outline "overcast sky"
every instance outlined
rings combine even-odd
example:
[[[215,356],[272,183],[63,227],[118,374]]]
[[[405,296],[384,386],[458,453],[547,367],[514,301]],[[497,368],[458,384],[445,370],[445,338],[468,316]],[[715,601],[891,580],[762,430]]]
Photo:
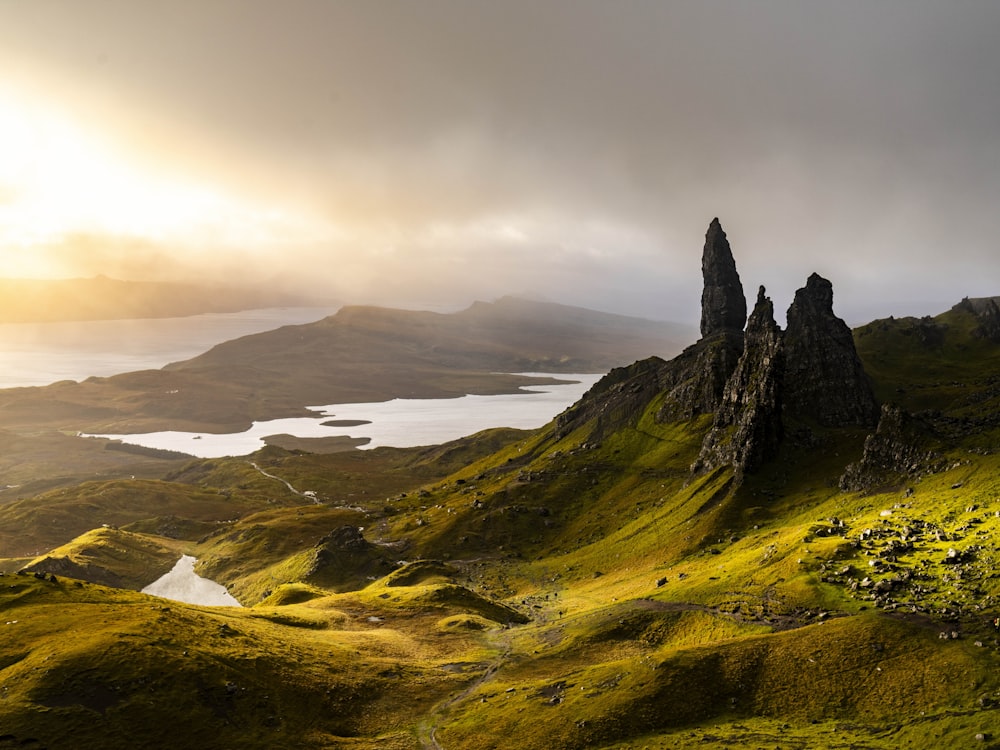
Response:
[[[0,276],[53,274],[222,279],[291,285],[344,300],[406,307],[455,306],[510,293],[662,319],[698,322],[701,247],[710,220],[718,215],[729,237],[750,302],[764,283],[780,312],[813,270],[833,281],[836,312],[854,325],[891,314],[936,314],[966,296],[1000,295],[1000,3],[947,0],[680,2],[665,0],[0,0]]]

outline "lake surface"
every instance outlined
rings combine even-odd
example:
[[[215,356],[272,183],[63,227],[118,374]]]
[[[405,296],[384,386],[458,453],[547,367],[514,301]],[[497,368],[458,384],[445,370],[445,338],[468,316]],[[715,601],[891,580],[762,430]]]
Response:
[[[596,374],[548,375],[552,377],[576,381],[562,385],[539,385],[527,387],[517,394],[486,396],[471,395],[448,399],[396,399],[385,402],[344,404],[310,407],[318,416],[256,422],[247,432],[228,434],[195,433],[171,431],[126,435],[95,435],[147,447],[179,451],[204,458],[246,455],[264,447],[263,437],[285,434],[306,438],[344,436],[371,439],[362,449],[381,446],[408,447],[439,444],[494,427],[533,429],[543,426],[563,410],[577,401],[602,375]],[[330,421],[353,423],[349,426],[322,424]]]
[[[141,590],[141,592],[176,601],[208,606],[242,606],[222,585],[197,575],[194,571],[196,558],[184,554],[178,561],[173,569]]]
[[[214,313],[176,318],[132,319],[72,322],[0,324],[0,388],[44,385],[61,380],[82,380],[92,376],[105,376],[147,369],[158,369],[170,363],[195,357],[222,342],[288,325],[317,321],[336,312],[337,307],[285,307],[260,309],[229,313]]]

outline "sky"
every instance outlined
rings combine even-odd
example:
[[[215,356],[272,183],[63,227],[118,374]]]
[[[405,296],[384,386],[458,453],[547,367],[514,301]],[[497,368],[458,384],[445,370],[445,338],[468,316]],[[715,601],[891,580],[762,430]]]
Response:
[[[750,303],[763,283],[781,315],[812,271],[833,281],[835,311],[854,326],[877,317],[937,314],[965,297],[1000,295],[1000,44],[1000,4],[991,0],[788,0],[722,1],[615,0],[0,0],[0,277],[92,276],[266,284],[345,302],[451,310],[510,294],[665,320],[698,323],[701,285],[700,258],[707,224],[717,215],[727,232]]]

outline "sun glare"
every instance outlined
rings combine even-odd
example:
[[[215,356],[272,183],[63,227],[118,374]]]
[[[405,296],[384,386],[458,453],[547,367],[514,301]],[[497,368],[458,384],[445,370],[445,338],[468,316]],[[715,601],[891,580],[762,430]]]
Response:
[[[245,203],[207,185],[188,180],[169,179],[136,168],[110,145],[84,131],[71,120],[0,94],[0,263],[0,276],[55,276],[65,271],[47,264],[42,248],[79,234],[136,238],[185,247],[204,246],[244,247],[297,239],[323,232],[317,223],[270,208],[264,209]]]

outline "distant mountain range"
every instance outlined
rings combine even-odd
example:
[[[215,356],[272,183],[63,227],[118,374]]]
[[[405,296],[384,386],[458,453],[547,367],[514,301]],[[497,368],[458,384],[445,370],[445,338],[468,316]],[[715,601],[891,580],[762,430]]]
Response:
[[[230,312],[255,308],[304,305],[302,300],[286,293],[259,288],[250,289],[213,285],[117,280],[102,275],[91,278],[46,280],[34,279],[0,279],[0,323],[50,322],[137,318],[179,317],[212,312]]]
[[[478,302],[462,312],[449,314],[370,307],[348,307],[316,323],[290,326],[225,342],[197,357],[154,370],[0,392],[0,428],[20,430],[47,426],[97,432],[141,432],[159,429],[192,429],[200,431],[245,430],[252,421],[307,414],[306,405],[389,400],[398,397],[422,398],[515,392],[520,385],[549,381],[545,378],[525,378],[508,373],[533,372],[555,373],[602,372],[652,354],[668,356],[678,352],[691,331],[687,327],[554,304],[505,298],[493,303]]]

